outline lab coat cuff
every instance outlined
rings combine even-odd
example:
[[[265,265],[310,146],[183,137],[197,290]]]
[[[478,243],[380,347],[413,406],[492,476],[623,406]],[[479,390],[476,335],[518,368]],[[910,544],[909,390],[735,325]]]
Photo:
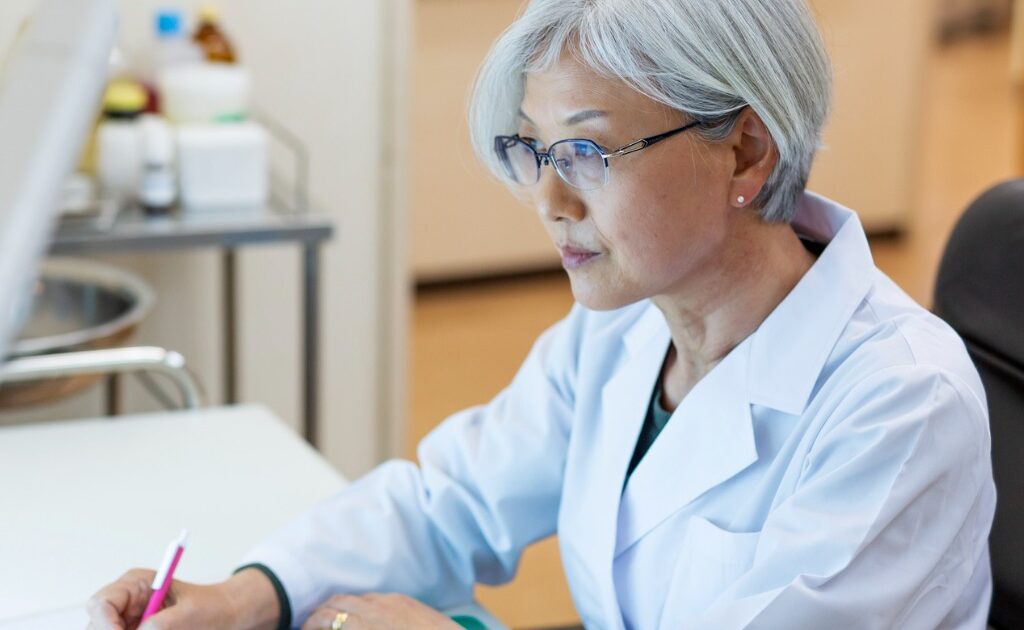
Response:
[[[254,569],[262,573],[271,583],[273,587],[278,601],[280,613],[276,630],[289,630],[291,626],[292,613],[287,593],[276,574],[268,567],[259,563],[251,563],[242,566],[235,570],[236,574],[247,569]]]
[[[270,570],[283,588],[286,597],[290,606],[290,622],[293,627],[298,627],[315,609],[318,604],[318,590],[315,582],[297,559],[286,551],[262,546],[250,552],[243,562],[243,566],[248,565],[259,565]]]

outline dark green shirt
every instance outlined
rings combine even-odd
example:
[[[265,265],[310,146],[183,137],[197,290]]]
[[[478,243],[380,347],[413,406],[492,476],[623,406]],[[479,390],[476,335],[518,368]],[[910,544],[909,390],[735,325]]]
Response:
[[[654,388],[643,425],[626,476],[627,480],[648,450],[670,419],[672,412],[665,410],[660,402],[662,392],[660,377]]]

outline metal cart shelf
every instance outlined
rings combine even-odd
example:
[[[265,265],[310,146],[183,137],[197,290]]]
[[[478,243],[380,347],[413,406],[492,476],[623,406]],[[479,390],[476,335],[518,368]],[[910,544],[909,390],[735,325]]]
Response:
[[[303,212],[280,212],[273,205],[248,209],[205,211],[190,210],[163,217],[147,217],[136,211],[123,212],[111,225],[101,227],[91,222],[65,221],[58,227],[49,252],[57,255],[138,252],[204,247],[215,247],[222,250],[224,358],[224,398],[229,405],[237,402],[236,249],[241,246],[265,243],[295,242],[302,248],[303,323],[302,414],[303,435],[313,446],[317,445],[317,405],[319,390],[319,249],[321,244],[333,236],[334,226],[328,219]]]

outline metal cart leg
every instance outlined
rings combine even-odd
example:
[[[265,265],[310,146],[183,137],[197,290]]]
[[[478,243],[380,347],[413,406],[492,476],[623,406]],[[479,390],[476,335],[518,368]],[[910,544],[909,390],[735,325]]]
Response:
[[[224,249],[223,260],[223,360],[224,400],[225,404],[235,404],[237,400],[237,361],[236,276],[236,250],[229,247]]]
[[[303,331],[303,366],[302,370],[303,392],[303,433],[307,441],[315,448],[317,444],[319,385],[318,381],[319,373],[319,339],[319,247],[314,244],[306,244],[303,249],[303,314],[304,318]]]
[[[305,438],[312,446],[317,447],[318,402],[319,396],[319,287],[320,280],[319,246],[311,242],[303,247],[303,312],[302,417],[302,430]],[[223,257],[223,284],[224,292],[223,315],[224,349],[224,382],[225,404],[237,403],[237,372],[236,277],[237,265],[235,249],[227,248]]]
[[[114,373],[107,377],[106,382],[105,401],[106,415],[111,416],[121,415],[121,407],[120,403],[121,383],[120,374]]]

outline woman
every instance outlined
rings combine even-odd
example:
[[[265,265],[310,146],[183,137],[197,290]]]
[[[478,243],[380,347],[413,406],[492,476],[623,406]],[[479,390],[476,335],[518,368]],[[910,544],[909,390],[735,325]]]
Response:
[[[855,213],[803,190],[829,106],[830,69],[819,35],[803,0],[534,0],[494,46],[478,77],[471,115],[474,144],[485,163],[535,206],[568,271],[577,307],[540,338],[510,386],[489,404],[454,415],[419,445],[420,465],[387,462],[253,551],[247,567],[219,586],[175,585],[173,604],[153,619],[157,628],[442,628],[454,625],[434,610],[469,600],[475,582],[498,583],[511,579],[524,546],[557,532],[573,598],[584,623],[591,628],[984,628],[991,585],[986,542],[994,507],[984,391],[961,342],[946,325],[915,304],[875,267]],[[91,606],[97,628],[134,624],[147,593],[148,572],[133,572],[98,593]]]

